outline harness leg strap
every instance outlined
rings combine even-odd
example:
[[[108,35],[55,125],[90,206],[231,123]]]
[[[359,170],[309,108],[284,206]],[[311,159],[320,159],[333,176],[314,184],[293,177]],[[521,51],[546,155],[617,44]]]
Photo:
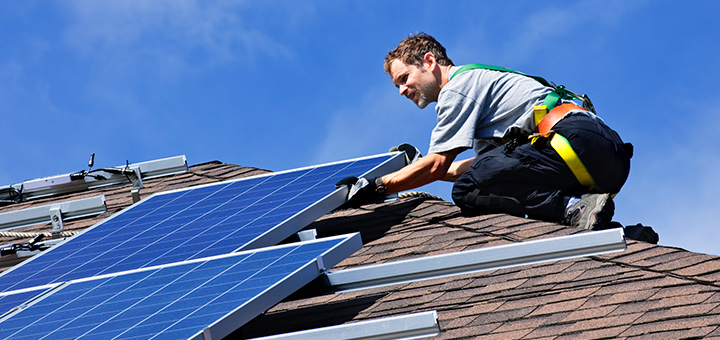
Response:
[[[589,172],[572,148],[568,140],[563,136],[555,132],[550,140],[550,144],[561,157],[570,169],[578,181],[591,192],[597,189],[596,184]]]

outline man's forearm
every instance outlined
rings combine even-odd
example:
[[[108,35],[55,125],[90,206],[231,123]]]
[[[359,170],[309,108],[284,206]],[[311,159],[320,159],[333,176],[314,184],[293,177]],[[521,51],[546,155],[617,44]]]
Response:
[[[436,181],[445,179],[454,159],[461,150],[453,150],[447,152],[436,154],[432,153],[407,166],[393,173],[383,176],[382,180],[387,189],[388,194],[413,189]]]
[[[447,173],[443,179],[443,181],[453,182],[457,180],[461,175],[470,169],[472,162],[475,158],[470,158],[464,160],[453,162],[449,169],[448,169]]]
[[[382,180],[386,187],[388,193],[394,193],[412,189],[428,184],[437,180],[437,174],[432,171],[433,165],[425,156],[418,161],[407,166],[393,173],[383,176]]]

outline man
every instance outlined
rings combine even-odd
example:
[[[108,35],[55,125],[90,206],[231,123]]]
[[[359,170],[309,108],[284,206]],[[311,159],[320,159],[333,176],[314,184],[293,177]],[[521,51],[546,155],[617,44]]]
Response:
[[[339,183],[352,185],[350,201],[364,202],[380,195],[413,189],[437,180],[454,181],[452,199],[467,215],[500,212],[563,223],[588,229],[603,229],[609,223],[614,211],[612,195],[618,192],[628,177],[632,146],[623,142],[618,135],[593,113],[573,103],[566,92],[558,92],[541,78],[535,78],[507,70],[499,71],[477,66],[456,67],[446,54],[445,48],[430,35],[419,33],[403,40],[385,58],[385,70],[400,93],[422,109],[432,102],[436,102],[437,124],[431,135],[431,144],[427,155],[395,172],[369,181],[346,181]],[[472,147],[476,153],[473,158],[456,161],[457,154]],[[547,114],[547,102],[553,109]]]

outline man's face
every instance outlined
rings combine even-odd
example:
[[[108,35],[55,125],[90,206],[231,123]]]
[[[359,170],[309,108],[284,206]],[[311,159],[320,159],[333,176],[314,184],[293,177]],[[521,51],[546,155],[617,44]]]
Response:
[[[432,73],[426,70],[425,66],[419,67],[415,65],[409,65],[395,58],[390,65],[390,74],[392,82],[399,90],[400,94],[411,100],[421,109],[425,108],[430,102],[437,101],[440,89],[435,78]]]

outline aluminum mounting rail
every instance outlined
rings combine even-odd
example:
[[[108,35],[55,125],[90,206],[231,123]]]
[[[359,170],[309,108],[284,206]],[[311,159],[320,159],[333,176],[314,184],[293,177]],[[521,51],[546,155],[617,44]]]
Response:
[[[102,169],[94,169],[85,175],[81,173],[65,174],[25,181],[21,183],[3,187],[8,189],[12,188],[22,193],[23,200],[59,194],[82,191],[91,188],[121,183],[132,182],[134,187],[141,188],[143,179],[187,172],[188,167],[186,157],[183,155],[167,158]],[[126,174],[120,173],[124,170]]]
[[[0,230],[20,227],[50,222],[53,224],[53,231],[62,231],[62,219],[71,219],[100,214],[106,211],[105,195],[100,195],[92,197],[63,202],[55,203],[13,211],[10,212],[0,213]]]
[[[617,228],[524,242],[431,256],[339,270],[326,273],[327,282],[338,290],[354,290],[416,281],[496,269],[600,254],[626,250],[623,228]]]
[[[303,340],[307,339],[320,340],[350,340],[371,339],[375,340],[382,339],[409,339],[434,336],[440,332],[437,320],[437,311],[430,311],[376,319],[308,330],[251,339],[254,340]]]

